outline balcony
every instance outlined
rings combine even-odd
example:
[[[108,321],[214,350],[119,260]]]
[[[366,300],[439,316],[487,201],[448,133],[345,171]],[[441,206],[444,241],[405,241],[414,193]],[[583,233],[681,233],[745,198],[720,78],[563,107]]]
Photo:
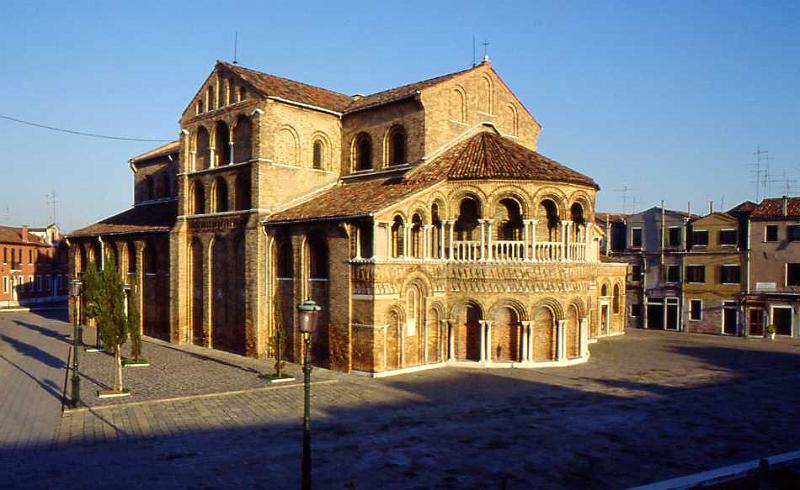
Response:
[[[475,240],[471,241],[453,241],[453,247],[452,260],[462,262],[482,261],[515,262],[587,262],[587,243],[540,242],[528,245],[523,241],[500,240],[491,242],[485,247],[481,246],[481,241]]]

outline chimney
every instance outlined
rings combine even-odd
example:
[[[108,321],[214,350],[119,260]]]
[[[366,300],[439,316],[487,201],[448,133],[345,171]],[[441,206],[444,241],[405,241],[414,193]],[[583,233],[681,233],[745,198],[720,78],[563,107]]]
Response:
[[[786,195],[782,196],[782,213],[785,218],[788,214],[788,198]]]
[[[28,227],[27,225],[23,225],[21,229],[21,238],[23,242],[28,242]]]

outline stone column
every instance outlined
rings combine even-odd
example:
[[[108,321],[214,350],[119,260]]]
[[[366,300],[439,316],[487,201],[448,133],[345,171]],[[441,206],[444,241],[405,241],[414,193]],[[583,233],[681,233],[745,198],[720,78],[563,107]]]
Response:
[[[440,228],[439,239],[440,243],[439,248],[439,258],[440,260],[445,258],[445,221],[441,220],[440,223]]]
[[[485,321],[486,331],[486,362],[493,362],[492,335],[492,321]]]
[[[191,150],[190,155],[190,167],[191,165],[190,171],[195,171],[196,169],[196,150]]]
[[[519,323],[519,327],[521,330],[520,340],[521,346],[521,351],[520,362],[528,362],[530,354],[529,351],[529,342],[528,338],[529,334],[529,321],[523,321]]]
[[[532,321],[528,321],[528,338],[527,336],[528,344],[528,356],[529,356],[528,360],[533,363],[534,359],[534,325]]]
[[[215,147],[213,146],[209,146],[209,168],[211,168],[219,166],[215,160]]]
[[[480,338],[480,361],[485,363],[486,359],[486,335],[485,320],[479,320]]]
[[[424,334],[424,363],[427,364],[428,362],[428,323],[427,319],[423,322]]]
[[[410,227],[404,223],[403,228],[403,235],[402,239],[403,243],[403,252],[400,257],[406,258],[412,256],[409,252],[409,243]]]
[[[454,220],[448,220],[447,222],[449,225],[449,253],[448,260],[454,260]]]
[[[491,261],[494,260],[493,241],[493,229],[492,231],[493,224],[493,220],[488,219],[486,220],[487,226],[487,260]]]
[[[455,361],[455,339],[454,320],[444,320],[447,326],[448,338],[448,361]]]
[[[377,241],[379,222],[373,219],[372,249],[372,260],[374,261],[378,259],[379,255],[377,249]]]
[[[573,259],[572,254],[570,250],[571,241],[572,225],[572,221],[562,221],[563,229],[564,235],[563,233],[564,252],[563,259],[569,261]]]
[[[430,259],[432,254],[431,253],[432,246],[431,241],[431,232],[433,225],[427,224],[423,226],[423,235],[424,239],[423,254],[423,259]]]
[[[480,252],[480,256],[479,261],[484,262],[486,259],[486,252],[485,254],[486,246],[486,238],[485,225],[487,220],[483,219],[479,219],[480,233],[480,244],[479,248]]]
[[[531,261],[535,262],[537,261],[536,252],[536,226],[538,221],[535,219],[531,219],[530,222],[531,223],[530,230],[530,242],[531,256],[530,254]]]
[[[585,358],[588,354],[588,317],[584,317],[580,319],[580,356]]]
[[[556,339],[557,343],[556,356],[556,360],[560,361],[565,359],[565,340],[566,320],[558,320],[557,325],[557,335]]]
[[[529,247],[530,241],[529,237],[530,229],[530,220],[525,219],[527,220],[523,220],[523,260],[528,262],[530,255]]]

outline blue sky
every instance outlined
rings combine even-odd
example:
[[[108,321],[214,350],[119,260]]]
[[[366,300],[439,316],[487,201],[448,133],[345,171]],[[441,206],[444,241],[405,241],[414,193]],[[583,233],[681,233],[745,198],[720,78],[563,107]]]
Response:
[[[794,192],[800,192],[800,2],[671,1],[603,2],[466,2],[172,2],[153,2],[54,2],[4,2],[0,25],[0,114],[68,128],[115,135],[161,139],[177,138],[179,114],[218,59],[231,60],[234,30],[239,32],[239,60],[242,65],[347,93],[366,93],[462,69],[472,64],[472,36],[490,43],[488,48],[494,67],[544,127],[539,141],[540,152],[591,176],[599,183],[598,210],[622,210],[622,186],[633,188],[639,210],[665,200],[668,207],[697,210],[713,200],[717,208],[756,198],[750,167],[757,144],[769,151],[772,176],[798,179]],[[44,196],[54,189],[58,197],[58,221],[67,231],[129,207],[132,201],[131,174],[126,160],[155,144],[110,141],[60,134],[0,120],[0,223],[43,225],[51,215]],[[771,194],[781,195],[784,186],[774,183]]]

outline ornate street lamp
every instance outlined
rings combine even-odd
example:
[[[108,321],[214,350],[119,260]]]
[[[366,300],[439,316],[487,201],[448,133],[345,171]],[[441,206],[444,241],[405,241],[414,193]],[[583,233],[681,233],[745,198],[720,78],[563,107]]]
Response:
[[[300,324],[299,329],[303,336],[304,346],[304,358],[303,362],[304,384],[304,427],[303,448],[302,471],[302,490],[310,490],[311,486],[311,448],[310,425],[310,394],[311,368],[310,361],[311,339],[311,335],[316,329],[316,325],[321,307],[310,298],[298,306]]]
[[[79,299],[81,295],[82,283],[81,279],[75,279],[71,281],[71,294],[73,301],[73,353],[72,376],[71,380],[72,386],[71,392],[72,396],[71,404],[73,408],[76,408],[80,402],[80,386],[79,365],[78,354],[82,340],[82,334],[83,332],[78,320],[78,313]]]

